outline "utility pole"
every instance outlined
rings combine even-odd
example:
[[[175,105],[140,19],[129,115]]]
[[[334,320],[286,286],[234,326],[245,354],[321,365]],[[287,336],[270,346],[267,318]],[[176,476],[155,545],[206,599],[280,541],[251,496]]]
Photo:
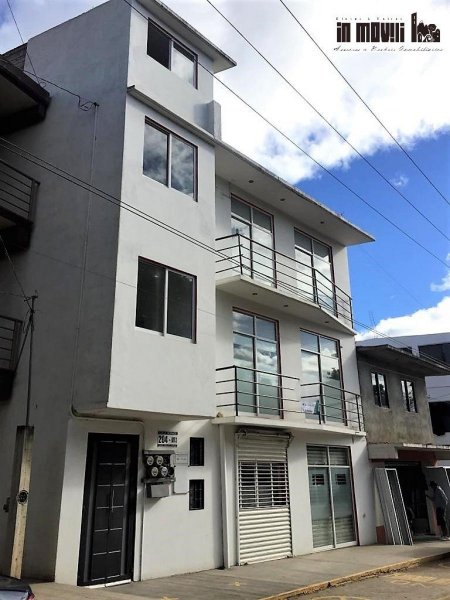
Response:
[[[32,382],[33,351],[34,335],[35,302],[37,298],[36,292],[30,299],[29,310],[30,310],[28,327],[30,335],[27,391],[25,425],[17,427],[15,452],[11,493],[13,508],[11,516],[10,525],[13,530],[10,575],[17,578],[21,578],[27,517],[33,447],[34,431],[34,426],[30,425],[31,390]]]

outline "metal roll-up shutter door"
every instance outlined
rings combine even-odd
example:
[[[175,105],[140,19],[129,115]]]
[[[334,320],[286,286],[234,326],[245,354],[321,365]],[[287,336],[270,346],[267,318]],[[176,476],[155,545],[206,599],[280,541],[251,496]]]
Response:
[[[288,470],[287,458],[288,436],[275,436],[252,434],[237,434],[238,494],[238,544],[239,550],[238,563],[243,564],[292,556],[291,525],[289,499]]]

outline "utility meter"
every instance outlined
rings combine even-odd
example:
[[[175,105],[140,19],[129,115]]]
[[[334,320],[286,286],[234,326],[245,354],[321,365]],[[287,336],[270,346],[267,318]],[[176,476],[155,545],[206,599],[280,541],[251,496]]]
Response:
[[[146,484],[147,497],[163,497],[169,495],[169,484],[175,480],[174,451],[168,450],[143,450],[143,460],[145,468],[145,476],[142,482]]]

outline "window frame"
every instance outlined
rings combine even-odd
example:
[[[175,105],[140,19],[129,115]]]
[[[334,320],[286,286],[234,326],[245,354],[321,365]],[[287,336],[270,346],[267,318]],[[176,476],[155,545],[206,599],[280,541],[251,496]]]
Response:
[[[135,327],[165,337],[167,336],[179,339],[184,339],[192,343],[196,343],[197,339],[197,276],[171,267],[144,257],[138,256],[138,273],[136,291],[136,304]],[[137,324],[137,293],[139,289],[139,263],[150,264],[164,269],[164,287],[163,310],[163,331],[160,331],[141,326]],[[178,274],[192,278],[193,282],[192,299],[192,316],[191,327],[192,335],[190,338],[171,333],[167,331],[168,315],[168,290],[169,272]]]
[[[405,409],[410,413],[418,413],[417,401],[414,382],[411,380],[401,379],[400,383],[401,385],[402,396]],[[411,384],[412,396],[412,401],[410,401],[408,393],[407,384]]]
[[[190,466],[205,466],[205,437],[190,437],[189,465]],[[198,460],[193,460],[194,456],[196,459],[198,455]],[[196,444],[198,444],[197,448],[193,449]]]
[[[204,510],[205,508],[205,479],[189,479],[189,511]],[[190,484],[201,484],[200,486],[201,490],[200,494],[200,505],[198,506],[194,505],[194,501],[196,498],[195,494],[196,490],[194,489],[195,485]]]
[[[383,373],[376,371],[370,371],[371,382],[371,386],[374,399],[375,405],[381,408],[390,409],[389,394],[388,390],[387,375]],[[385,386],[384,385],[386,403],[382,405],[381,401],[379,377],[380,375],[384,378]],[[375,376],[376,382],[376,386],[377,390],[375,394],[374,385],[372,381],[373,376]]]
[[[192,86],[194,89],[198,89],[198,54],[192,50],[177,38],[162,27],[152,19],[148,17],[147,34],[147,56],[148,56],[157,62],[162,66],[172,72],[172,52],[174,43],[181,47],[185,52],[193,57],[193,78],[194,80]],[[167,67],[155,59],[148,51],[148,45],[150,34],[150,26],[153,26],[170,39],[169,48],[169,65]],[[188,82],[179,77],[183,81],[189,85],[192,85]]]
[[[144,170],[145,140],[143,147],[143,159],[142,174],[146,177],[166,187],[192,199],[196,202],[198,202],[198,146],[197,146],[182,136],[172,131],[149,117],[145,117],[145,126],[150,126],[168,136],[166,158],[167,162],[166,183],[163,183],[146,174]],[[187,194],[175,188],[171,185],[172,181],[172,139],[173,137],[193,148],[193,195]]]

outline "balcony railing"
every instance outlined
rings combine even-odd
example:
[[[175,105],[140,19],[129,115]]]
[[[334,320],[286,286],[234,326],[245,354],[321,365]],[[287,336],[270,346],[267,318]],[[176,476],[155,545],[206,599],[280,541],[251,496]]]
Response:
[[[316,268],[304,263],[253,240],[241,234],[234,234],[216,239],[218,256],[216,263],[216,274],[222,276],[245,275],[274,288],[315,304],[338,317],[347,321],[349,325],[353,326],[352,313],[352,301],[350,296]]]
[[[4,400],[9,397],[11,390],[18,359],[19,352],[20,334],[22,323],[21,321],[0,315],[0,400]]]
[[[287,419],[292,415],[304,415],[305,420],[325,424],[343,424],[355,430],[364,431],[364,425],[360,395],[322,382],[301,384],[300,379],[287,375],[238,366],[221,367],[216,370],[216,383],[217,407],[224,416],[242,416],[251,415]]]
[[[18,219],[22,221],[33,221],[35,201],[39,184],[37,181],[0,159],[0,214],[13,222]]]

